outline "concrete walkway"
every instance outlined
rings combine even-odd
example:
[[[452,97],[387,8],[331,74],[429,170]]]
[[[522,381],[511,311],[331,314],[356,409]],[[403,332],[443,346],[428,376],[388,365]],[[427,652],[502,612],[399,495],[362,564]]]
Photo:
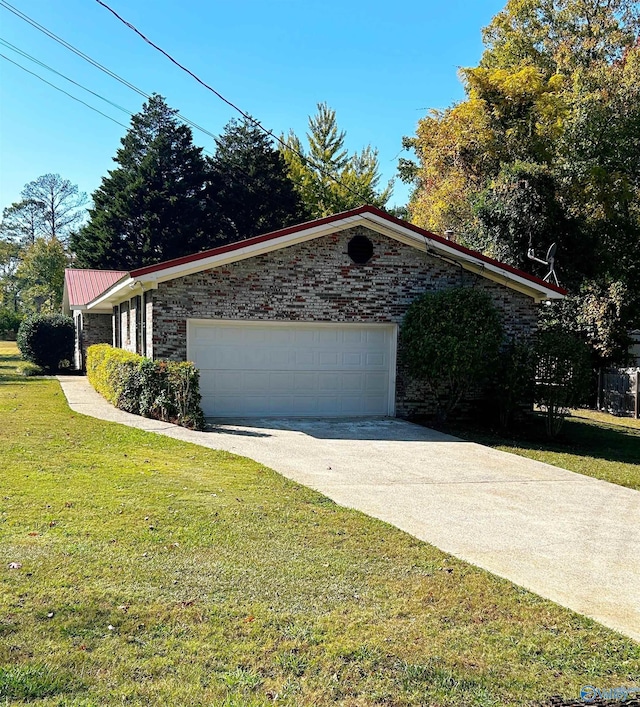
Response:
[[[295,481],[313,487],[343,506],[355,508],[389,523],[456,556],[596,620],[640,642],[640,492],[468,442],[396,419],[338,420],[280,419],[212,422],[210,431],[197,432],[117,411],[92,389],[84,377],[60,377],[60,383],[73,411],[255,459]]]

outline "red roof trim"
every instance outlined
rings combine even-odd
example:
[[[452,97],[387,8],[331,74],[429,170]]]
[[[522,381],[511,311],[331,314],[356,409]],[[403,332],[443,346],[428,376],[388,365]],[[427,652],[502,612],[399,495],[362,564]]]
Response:
[[[479,252],[456,243],[436,234],[432,233],[410,223],[397,218],[373,206],[363,207],[363,208],[398,225],[413,231],[420,235],[429,237],[429,238],[454,249],[460,252],[471,256],[498,267],[526,279],[553,290],[561,294],[566,295],[567,291],[560,287],[545,281],[543,279],[485,255]]]
[[[284,228],[276,231],[228,244],[187,256],[184,256],[160,263],[144,267],[131,271],[130,275],[133,278],[184,264],[187,264],[211,257],[235,251],[245,247],[257,244],[302,231],[310,228],[327,224],[359,214],[364,207],[353,210]]]
[[[266,234],[222,246],[205,251],[137,269],[130,272],[130,276],[134,279],[138,277],[178,266],[197,262],[204,259],[233,252],[240,249],[279,238],[288,235],[304,231],[311,228],[329,224],[354,216],[372,214],[401,227],[410,230],[423,237],[428,238],[461,253],[500,268],[515,275],[563,295],[567,294],[566,290],[553,284],[549,283],[534,275],[530,274],[465,247],[391,215],[374,206],[366,205],[354,209],[319,219],[288,227]]]

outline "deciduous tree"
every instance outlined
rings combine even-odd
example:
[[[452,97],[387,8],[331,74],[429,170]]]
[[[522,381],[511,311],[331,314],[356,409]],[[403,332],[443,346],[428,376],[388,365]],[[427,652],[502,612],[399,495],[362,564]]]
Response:
[[[529,246],[541,253],[553,242],[558,242],[558,262],[561,281],[576,299],[572,312],[612,311],[607,302],[610,283],[618,283],[626,295],[618,324],[630,328],[640,323],[640,8],[634,0],[511,0],[484,31],[485,51],[478,67],[462,69],[467,99],[442,111],[432,111],[420,122],[415,137],[405,138],[404,145],[414,150],[417,160],[403,159],[400,165],[400,176],[414,186],[409,208],[412,221],[435,231],[454,230],[462,242],[540,275],[526,255]],[[597,345],[593,350],[603,354],[612,347]],[[586,326],[586,315],[575,320]]]
[[[54,314],[58,313],[61,309],[64,279],[64,269],[70,262],[64,245],[56,238],[46,239],[38,238],[33,245],[28,247],[24,252],[16,272],[20,290],[21,309],[25,312],[33,313]]]
[[[0,232],[3,239],[19,245],[33,245],[37,237],[44,235],[44,208],[41,202],[31,199],[27,199],[12,204],[3,210]]]
[[[35,217],[35,235],[49,239],[56,239],[64,244],[68,239],[70,234],[84,219],[87,200],[86,194],[79,192],[78,186],[63,178],[58,174],[44,174],[25,186],[21,193],[22,199],[22,210]]]

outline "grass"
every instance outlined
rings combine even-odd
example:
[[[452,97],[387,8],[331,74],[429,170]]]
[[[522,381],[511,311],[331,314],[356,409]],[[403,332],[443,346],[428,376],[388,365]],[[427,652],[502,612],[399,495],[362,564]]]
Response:
[[[614,429],[623,428],[634,430],[640,430],[640,419],[628,417],[619,417],[604,412],[582,409],[578,409],[571,412],[571,419],[582,419],[601,423],[606,426],[610,427]]]
[[[261,705],[344,705],[348,707],[418,705],[534,705],[556,695],[577,699],[583,683],[608,688],[640,681],[640,645],[574,613],[456,559],[381,522],[348,510],[252,461],[71,413],[56,380],[17,376],[14,345],[0,343],[0,703],[39,705],[202,705],[255,707]]]
[[[527,457],[582,474],[634,489],[640,490],[640,421],[587,410],[574,410],[566,420],[559,437],[554,440],[547,439],[541,417],[512,434],[476,427],[456,427],[450,430],[454,435],[505,451]]]

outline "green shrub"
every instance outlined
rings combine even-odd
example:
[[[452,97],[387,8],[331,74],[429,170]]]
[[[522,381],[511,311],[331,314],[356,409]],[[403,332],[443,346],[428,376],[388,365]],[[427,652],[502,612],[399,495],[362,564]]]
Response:
[[[22,320],[17,335],[17,344],[23,358],[49,372],[56,372],[65,362],[68,366],[74,357],[74,346],[75,330],[73,320],[69,317],[61,315],[47,315],[38,314],[29,316]]]
[[[503,336],[503,329],[499,314],[488,294],[481,290],[470,288],[456,288],[432,293],[426,293],[412,303],[407,312],[401,328],[401,351],[411,374],[424,382],[437,402],[437,415],[443,422],[475,384],[485,381],[497,360]]]
[[[191,362],[177,362],[155,361],[121,349],[114,348],[107,344],[99,344],[89,347],[87,354],[87,376],[93,387],[115,406],[130,413],[167,421],[200,430],[205,422],[200,406],[199,373]]]
[[[0,340],[15,340],[18,329],[22,320],[22,316],[18,313],[5,308],[0,308]]]
[[[526,406],[532,411],[534,396],[535,345],[534,339],[514,337],[505,343],[500,351],[497,362],[494,368],[491,382],[493,399],[496,403],[499,422],[503,429],[509,429],[514,421],[523,415]]]
[[[588,396],[591,377],[591,362],[589,348],[576,334],[559,326],[539,332],[536,345],[535,401],[545,414],[547,435],[552,438],[558,435],[570,409],[579,406]]]

